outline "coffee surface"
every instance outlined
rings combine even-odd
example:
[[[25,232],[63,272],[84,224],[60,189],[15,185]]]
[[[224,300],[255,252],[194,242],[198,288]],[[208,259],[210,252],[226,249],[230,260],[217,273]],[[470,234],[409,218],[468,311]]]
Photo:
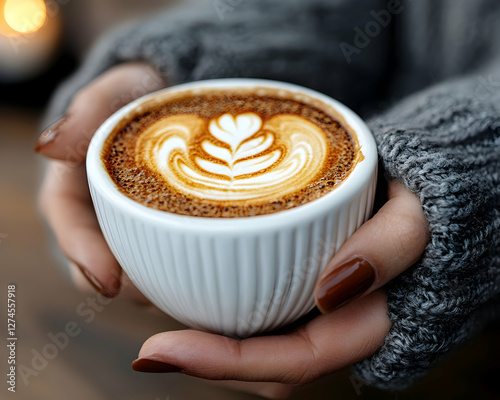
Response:
[[[146,104],[122,121],[109,136],[103,148],[102,157],[111,178],[125,195],[149,207],[184,215],[208,217],[241,217],[268,214],[295,207],[316,199],[331,191],[347,177],[355,163],[356,153],[354,141],[340,122],[310,99],[281,90],[263,89],[209,89],[169,94]]]

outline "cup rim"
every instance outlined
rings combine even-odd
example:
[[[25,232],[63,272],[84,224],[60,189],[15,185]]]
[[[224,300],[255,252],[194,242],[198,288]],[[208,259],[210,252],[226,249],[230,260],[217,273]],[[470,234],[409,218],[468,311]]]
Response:
[[[239,78],[226,78],[191,82],[173,86],[150,93],[135,100],[115,112],[98,128],[89,145],[86,162],[89,185],[111,201],[115,207],[126,208],[126,212],[163,224],[168,223],[186,229],[227,231],[241,230],[243,224],[245,230],[262,230],[310,221],[316,216],[334,208],[334,204],[348,201],[368,184],[376,170],[378,157],[375,140],[368,126],[356,113],[340,102],[320,92],[290,83],[261,79]],[[105,141],[117,123],[142,104],[163,93],[176,91],[211,88],[226,89],[248,88],[250,87],[268,87],[274,89],[282,89],[312,97],[334,108],[342,117],[356,135],[363,159],[358,162],[345,180],[330,192],[316,199],[299,206],[269,214],[239,217],[205,217],[182,215],[162,210],[153,209],[134,200],[121,193],[115,183],[109,175],[102,160],[101,151]]]

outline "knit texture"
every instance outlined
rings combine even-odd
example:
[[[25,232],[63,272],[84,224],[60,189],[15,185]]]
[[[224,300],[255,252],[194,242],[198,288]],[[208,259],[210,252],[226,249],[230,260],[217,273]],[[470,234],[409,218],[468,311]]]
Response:
[[[431,239],[421,260],[409,270],[392,281],[387,287],[389,312],[393,326],[377,354],[355,366],[354,371],[364,380],[379,387],[394,389],[402,389],[425,373],[447,352],[465,341],[485,321],[485,310],[479,308],[500,293],[500,117],[500,96],[496,92],[488,106],[475,95],[476,81],[471,78],[444,84],[413,96],[368,122],[376,137],[381,162],[389,178],[402,180],[408,188],[419,196],[429,224]]]
[[[132,60],[146,60],[172,84],[195,80],[225,77],[253,77],[288,81],[316,89],[337,98],[359,112],[368,109],[385,98],[397,104],[368,120],[378,143],[381,165],[388,178],[400,180],[420,198],[431,232],[431,240],[419,262],[387,285],[389,316],[393,325],[382,346],[376,354],[354,366],[355,373],[366,382],[382,388],[399,389],[406,387],[429,370],[448,352],[465,341],[485,322],[496,315],[489,306],[498,303],[497,296],[500,291],[500,76],[494,77],[500,63],[496,61],[500,40],[498,19],[500,7],[497,0],[457,1],[423,0],[403,3],[402,13],[348,61],[341,49],[341,43],[353,44],[357,26],[361,28],[374,19],[372,11],[387,9],[386,1],[310,0],[269,1],[258,0],[231,6],[222,17],[212,5],[181,8],[119,29],[101,40],[77,73],[58,90],[49,109],[47,122],[63,113],[75,93],[99,74],[116,64]]]

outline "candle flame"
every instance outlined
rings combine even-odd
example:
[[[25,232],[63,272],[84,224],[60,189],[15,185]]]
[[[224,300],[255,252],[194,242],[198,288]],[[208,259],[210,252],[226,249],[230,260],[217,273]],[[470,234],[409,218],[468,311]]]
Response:
[[[19,34],[24,34],[33,33],[39,30],[45,23],[47,12],[45,4],[43,0],[6,0],[4,7],[4,19],[10,28]]]

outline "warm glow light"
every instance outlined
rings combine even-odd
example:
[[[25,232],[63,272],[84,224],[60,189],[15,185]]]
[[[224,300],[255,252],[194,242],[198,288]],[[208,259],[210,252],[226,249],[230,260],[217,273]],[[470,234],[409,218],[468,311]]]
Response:
[[[5,20],[10,27],[17,32],[25,34],[34,32],[40,29],[44,24],[46,17],[46,7],[43,0],[6,0],[4,7],[4,16]]]

